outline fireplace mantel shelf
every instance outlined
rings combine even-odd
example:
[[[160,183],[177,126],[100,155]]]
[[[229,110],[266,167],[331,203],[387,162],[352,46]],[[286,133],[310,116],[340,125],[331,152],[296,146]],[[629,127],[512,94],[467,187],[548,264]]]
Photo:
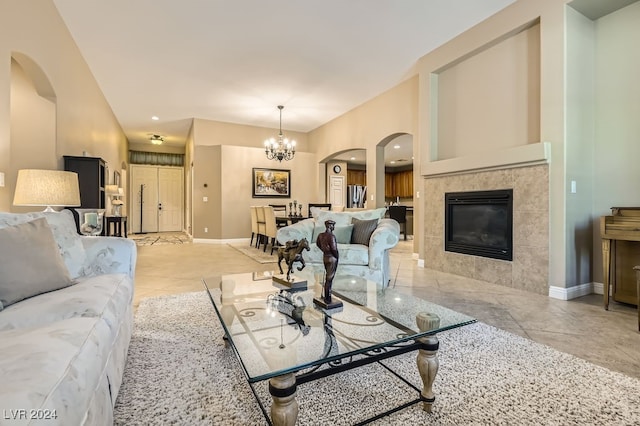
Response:
[[[551,146],[549,142],[540,142],[521,146],[478,154],[476,155],[423,163],[422,168],[422,175],[428,177],[442,176],[466,173],[528,166],[548,163],[550,159]]]

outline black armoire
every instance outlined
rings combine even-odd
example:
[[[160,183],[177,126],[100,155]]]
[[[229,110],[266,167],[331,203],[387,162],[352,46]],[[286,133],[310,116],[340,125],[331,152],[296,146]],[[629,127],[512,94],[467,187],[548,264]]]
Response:
[[[106,164],[103,159],[95,157],[73,156],[64,156],[64,170],[78,173],[81,206],[78,208],[86,208],[105,209],[106,204],[105,202],[106,168]],[[79,226],[77,214],[74,210],[77,228],[79,232]]]

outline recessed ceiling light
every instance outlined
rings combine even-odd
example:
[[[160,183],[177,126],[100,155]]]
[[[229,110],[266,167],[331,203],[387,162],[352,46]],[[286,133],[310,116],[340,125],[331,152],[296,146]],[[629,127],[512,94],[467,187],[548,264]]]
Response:
[[[352,161],[356,159],[355,157],[350,157],[350,161],[351,159]]]
[[[395,164],[395,161],[390,161],[391,164]]]
[[[154,115],[154,116],[151,117],[152,120],[157,121],[159,120],[159,117]]]
[[[399,149],[400,147],[400,145],[394,145],[394,149]]]

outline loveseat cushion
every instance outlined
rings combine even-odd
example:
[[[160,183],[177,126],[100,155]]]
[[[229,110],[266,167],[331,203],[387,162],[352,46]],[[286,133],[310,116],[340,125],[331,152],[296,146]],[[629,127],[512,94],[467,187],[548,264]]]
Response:
[[[362,220],[353,218],[353,230],[350,243],[355,244],[360,244],[368,246],[371,236],[377,227],[378,223],[378,219]]]
[[[352,224],[352,220],[353,218],[361,220],[382,219],[386,212],[386,208],[378,208],[378,209],[355,211],[345,212],[323,211],[319,212],[315,222],[323,224],[327,220],[332,220],[336,222],[335,226],[346,226]]]
[[[351,242],[351,238],[353,229],[353,225],[349,225],[345,226],[335,226],[333,232],[336,238],[337,244],[348,244]],[[326,226],[323,224],[316,223],[311,241],[310,242],[316,243],[318,236],[326,230]]]
[[[338,265],[349,265],[366,266],[369,262],[369,251],[367,246],[355,244],[338,244],[339,258]],[[323,252],[319,249],[315,243],[310,244],[310,251],[302,251],[305,262],[316,263],[323,264]]]
[[[7,227],[0,229],[0,285],[0,311],[17,302],[41,294],[69,286],[73,284],[47,221],[44,217],[29,222]]]

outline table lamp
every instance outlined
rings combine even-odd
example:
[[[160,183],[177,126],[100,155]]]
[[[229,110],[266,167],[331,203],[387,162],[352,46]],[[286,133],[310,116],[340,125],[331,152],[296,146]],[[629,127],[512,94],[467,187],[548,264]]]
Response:
[[[113,216],[120,216],[122,207],[124,203],[119,199],[123,194],[123,189],[118,187],[117,185],[105,185],[105,191],[108,196],[111,197],[112,213]]]
[[[78,175],[74,172],[51,170],[27,169],[23,169],[18,171],[16,186],[14,196],[13,205],[18,206],[46,206],[45,212],[56,211],[51,207],[77,207],[81,205],[79,188]]]

